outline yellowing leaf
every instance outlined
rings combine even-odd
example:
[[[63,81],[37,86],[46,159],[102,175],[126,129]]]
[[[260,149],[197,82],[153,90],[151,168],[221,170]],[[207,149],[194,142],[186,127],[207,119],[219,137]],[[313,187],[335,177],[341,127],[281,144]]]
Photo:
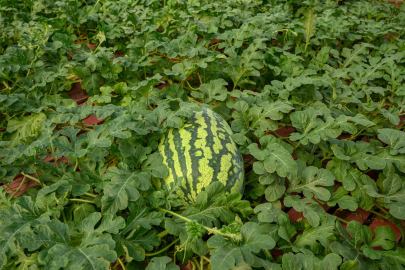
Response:
[[[10,143],[7,148],[12,148],[17,145],[21,143],[31,135],[39,135],[39,133],[42,123],[45,121],[46,117],[44,113],[40,113],[38,114],[31,114],[30,116],[22,117],[17,119],[13,119],[8,122],[7,128],[7,132],[13,133],[10,139]]]
[[[303,20],[304,26],[304,35],[306,39],[306,43],[305,50],[306,52],[307,47],[310,43],[309,41],[312,36],[314,35],[316,30],[315,25],[316,18],[314,14],[312,9],[308,9],[304,14],[304,22]]]

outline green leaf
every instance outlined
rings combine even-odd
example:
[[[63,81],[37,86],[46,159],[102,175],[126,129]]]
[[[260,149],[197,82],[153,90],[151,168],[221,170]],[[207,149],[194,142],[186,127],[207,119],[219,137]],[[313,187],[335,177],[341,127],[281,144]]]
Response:
[[[116,217],[114,215],[108,214],[110,215],[104,215],[100,225],[97,229],[97,231],[102,232],[108,232],[113,234],[117,234],[119,231],[119,230],[124,228],[125,226],[125,220],[121,217],[120,216]]]
[[[334,207],[337,203],[341,209],[349,209],[350,211],[354,211],[356,210],[358,206],[355,198],[347,195],[349,192],[342,187],[339,187],[337,191],[332,194],[330,199],[329,199],[327,204],[332,207]]]
[[[266,200],[272,202],[277,200],[282,197],[285,193],[286,188],[284,183],[284,179],[283,179],[280,177],[267,186],[265,190],[265,196]]]
[[[161,154],[157,152],[153,153],[154,154],[149,155],[147,160],[143,163],[142,167],[142,171],[150,172],[153,176],[159,178],[163,178],[168,174],[168,170],[167,166],[165,166],[163,162],[163,158]]]
[[[67,225],[55,220],[50,221],[47,223],[39,225],[34,229],[35,235],[32,239],[26,239],[31,250],[37,248],[43,244],[49,244],[44,262],[50,267],[58,269],[62,267],[65,268],[75,268],[104,269],[109,267],[110,263],[116,260],[117,256],[114,250],[115,243],[110,234],[106,233],[104,227],[110,227],[103,225],[104,220],[97,230],[93,227],[99,222],[102,217],[100,213],[96,212],[91,214],[75,227],[80,233],[78,239],[72,239],[69,235],[69,229]]]
[[[327,255],[321,260],[315,256],[310,251],[303,249],[302,248],[303,253],[299,253],[295,256],[299,258],[299,260],[303,267],[303,269],[307,269],[332,270],[337,270],[340,265],[341,265],[342,261],[341,257],[338,255],[332,253]]]
[[[83,149],[84,144],[88,138],[83,134],[78,137],[77,138],[77,134],[81,131],[79,129],[75,129],[74,127],[69,126],[64,128],[60,133],[66,136],[56,137],[52,142],[54,146],[58,147],[58,152],[56,152],[51,156],[58,157],[66,155],[71,155],[78,158],[82,157],[87,153],[87,149]]]
[[[180,238],[181,242],[180,241],[181,246],[186,245],[187,245],[186,250],[186,251],[190,251],[200,256],[206,256],[208,252],[208,248],[206,244],[203,240],[202,238],[196,239],[197,238],[192,239],[193,236],[196,236],[192,234],[188,234],[190,233],[185,231],[180,234]]]
[[[139,203],[131,203],[129,206],[130,212],[131,210],[131,215],[127,218],[126,223],[125,229],[120,233],[124,235],[126,234],[132,230],[138,228],[138,226],[141,226],[146,229],[150,230],[153,227],[150,225],[159,225],[163,220],[163,213],[155,212],[150,212],[150,209],[144,206],[143,204]]]
[[[396,218],[401,219],[405,219],[405,207],[403,206],[405,202],[405,181],[397,174],[392,173],[388,173],[382,183],[382,188],[380,193],[376,185],[371,184],[367,185],[363,185],[369,195],[376,198],[384,198],[384,200],[387,204],[387,208],[389,208],[392,215]]]
[[[160,238],[157,236],[155,231],[149,231],[149,233],[146,229],[142,229],[136,231],[131,237],[121,240],[121,243],[126,254],[126,261],[130,262],[133,259],[137,261],[145,261],[145,249],[149,251],[153,251],[153,246],[157,246],[160,245]]]
[[[392,249],[394,246],[394,242],[396,238],[395,234],[390,226],[381,226],[376,228],[374,237],[370,228],[355,221],[350,221],[347,226],[347,234],[340,224],[337,227],[338,231],[344,238],[344,243],[347,243],[350,248],[358,252],[361,250],[367,250],[368,256],[378,257],[378,260],[381,256],[381,252],[376,253],[370,249],[373,247],[381,247],[385,249]]]
[[[220,181],[214,181],[203,191],[197,195],[195,205],[188,205],[186,209],[183,213],[183,215],[190,219],[198,221],[203,225],[211,227],[212,223],[216,224],[219,228],[219,220],[229,223],[233,221],[237,212],[241,213],[245,216],[252,212],[248,201],[241,200],[241,193],[232,193],[225,196],[224,186]]]
[[[250,264],[254,267],[258,267],[263,268],[266,270],[281,270],[281,266],[279,264],[270,262],[267,260],[262,259],[258,257],[254,256],[254,260],[253,264]]]
[[[401,172],[405,172],[405,156],[403,155],[393,155],[391,154],[389,149],[385,149],[379,153],[378,156],[380,158],[386,163],[386,167],[383,168],[387,168],[392,169],[395,167],[392,165],[395,165]]]
[[[131,95],[135,98],[139,95],[138,97],[141,96],[147,99],[147,102],[150,98],[150,95],[153,90],[154,86],[162,83],[163,82],[159,80],[162,78],[160,74],[156,74],[152,77],[149,77],[145,80],[138,83],[137,86],[129,87],[125,88],[125,90],[131,91]]]
[[[342,270],[359,270],[361,269],[360,264],[360,262],[358,261],[347,261],[343,263],[340,268]]]
[[[95,162],[97,161],[85,160],[87,161],[80,162],[79,166],[80,170],[83,170],[79,173],[82,175],[85,175],[94,182],[102,182],[103,180],[102,181],[103,176],[107,169],[107,166],[101,161]]]
[[[355,250],[359,250],[363,242],[368,243],[371,241],[372,235],[371,229],[368,227],[360,224],[359,222],[355,221],[350,221],[347,225],[347,231],[348,233],[351,237],[351,239],[346,238],[346,240],[352,244],[352,246]]]
[[[298,257],[297,257],[292,253],[287,253],[283,255],[282,260],[282,267],[285,269],[297,270],[301,270],[302,268],[301,262],[300,261]]]
[[[89,68],[85,67],[84,68],[80,67],[77,67],[74,72],[76,75],[82,79],[82,82],[81,87],[87,92],[89,96],[94,96],[100,94],[99,90],[101,85],[104,81],[103,77],[99,73],[95,72],[92,72]]]
[[[378,137],[381,141],[389,145],[390,149],[390,154],[392,155],[396,155],[399,153],[404,154],[405,152],[405,132],[399,131],[400,130],[388,129],[379,129],[378,132],[379,132]]]
[[[38,258],[38,254],[36,253],[27,256],[24,252],[24,250],[23,249],[19,249],[15,252],[18,257],[19,258],[14,261],[15,265],[18,265],[18,269],[17,267],[16,270],[27,270],[34,269],[38,268],[39,263]]]
[[[319,243],[326,248],[328,248],[333,240],[335,240],[334,234],[335,222],[335,217],[330,215],[326,215],[321,221],[321,225],[317,227],[311,227],[305,230],[302,235],[299,235],[294,243],[294,246],[299,247],[304,247],[308,246],[313,248]]]
[[[83,203],[76,205],[73,210],[74,221],[77,223],[80,222],[84,219],[90,214],[96,211],[95,207],[91,204],[87,203]]]
[[[263,106],[257,107],[252,107],[251,111],[252,119],[251,128],[261,127],[265,125],[266,118],[270,118],[272,120],[281,120],[283,116],[283,113],[288,113],[295,108],[285,103],[280,101],[277,101],[273,103],[268,103],[268,102],[261,104]]]
[[[103,178],[111,180],[104,189],[104,194],[101,201],[102,205],[102,212],[105,214],[115,214],[118,210],[122,210],[128,207],[128,201],[137,201],[140,197],[139,189],[142,190],[147,190],[150,186],[150,176],[148,173],[144,172],[130,170],[124,167],[110,167]]]
[[[379,226],[373,231],[375,232],[375,236],[373,240],[370,245],[372,247],[381,247],[386,250],[392,249],[394,247],[394,243],[396,240],[396,236],[393,230],[390,226]]]
[[[291,184],[287,192],[300,192],[302,191],[305,196],[311,199],[313,195],[318,199],[325,201],[328,201],[330,197],[330,193],[327,189],[318,186],[333,186],[335,178],[329,170],[315,168],[317,167],[309,166],[302,172],[302,176],[295,180],[291,180]]]
[[[2,232],[0,236],[0,266],[2,267],[7,263],[7,258],[13,255],[17,250],[18,245],[24,245],[25,241],[32,235],[31,232],[30,227],[41,223],[49,221],[50,212],[42,212],[34,203],[31,198],[32,197],[24,196],[18,199],[17,203],[10,206],[0,212],[0,219],[4,221],[0,224],[0,228]]]
[[[100,147],[104,148],[112,146],[111,145],[111,140],[105,137],[108,135],[106,133],[102,133],[106,130],[105,129],[103,126],[96,126],[95,125],[94,130],[88,132],[87,135],[89,139],[89,143],[87,148]]]
[[[250,270],[253,268],[250,265],[244,262],[239,264],[238,264],[233,267],[232,270]]]
[[[365,55],[367,55],[369,51],[368,48],[372,47],[373,46],[367,43],[363,43],[359,44],[354,44],[353,49],[345,48],[342,50],[342,54],[346,59],[343,63],[343,68],[346,68],[354,64],[362,64],[366,59]]]
[[[372,179],[367,175],[363,175],[362,176],[360,172],[354,170],[350,170],[348,176],[349,176],[345,182],[344,182],[347,186],[348,184],[347,183],[352,180],[354,185],[354,187],[349,189],[345,187],[348,190],[352,190],[351,192],[352,196],[356,198],[356,200],[361,208],[367,210],[371,209],[373,205],[375,199],[371,196],[369,194],[367,189],[366,188],[367,185],[371,185],[371,186],[375,185],[375,181]],[[351,186],[353,184],[350,184],[350,188]]]
[[[266,250],[274,248],[275,242],[269,235],[263,234],[260,231],[259,225],[252,222],[248,222],[243,225],[241,229],[241,234],[243,238],[243,243],[239,246],[231,245],[231,240],[225,240],[222,236],[218,236],[208,242],[210,247],[220,247],[217,249],[211,249],[211,264],[214,269],[230,269],[235,266],[244,262],[250,265],[252,265],[255,261],[258,262],[254,253],[258,253],[262,249]],[[229,244],[225,245],[227,241]]]
[[[227,243],[226,239],[222,236],[218,235],[213,235],[215,236],[210,237],[207,242],[208,246],[212,248],[216,248],[221,247],[226,245]]]
[[[326,214],[324,210],[318,203],[311,199],[307,198],[299,199],[301,198],[297,195],[293,196],[288,196],[284,199],[284,203],[287,207],[291,207],[291,206],[298,212],[303,212],[304,217],[307,218],[308,221],[311,226],[315,227],[319,226],[321,220]]]
[[[146,268],[146,270],[178,270],[180,269],[179,266],[175,265],[171,260],[169,257],[163,256],[165,257],[155,257],[151,259],[151,261]]]
[[[93,186],[98,182],[92,181],[90,180],[88,176],[77,172],[70,172],[63,175],[59,182],[58,182],[53,185],[59,186],[59,188],[64,188],[68,190],[72,188],[72,194],[75,196],[80,196],[89,191],[91,186]],[[43,194],[40,190],[39,194]]]
[[[244,101],[238,101],[235,105],[235,110],[232,115],[235,120],[231,124],[233,131],[245,133],[251,130],[258,132],[259,131],[264,133],[270,130],[273,131],[277,129],[277,124],[274,120],[279,120],[283,118],[283,113],[288,113],[294,108],[283,102],[279,101],[269,103],[271,102],[264,102],[259,105],[261,106],[254,105],[249,110],[249,105]]]
[[[311,107],[303,111],[292,112],[291,117],[292,124],[296,129],[303,133],[292,133],[290,136],[291,141],[300,140],[302,144],[307,145],[309,140],[312,143],[319,143],[320,139],[319,134],[314,134],[310,136],[306,136],[311,130],[318,126],[322,125],[324,122],[317,117],[322,115],[322,112],[318,111]]]
[[[225,86],[229,84],[225,80],[221,79],[216,79],[218,80],[213,80],[206,84],[204,84],[200,85],[200,90],[205,96],[206,97],[204,101],[207,103],[209,103],[215,100],[222,101],[224,101],[228,95],[228,92]]]
[[[404,254],[405,256],[405,251],[403,248],[399,247],[397,247],[395,251],[385,251],[381,252],[384,259],[385,259],[386,267],[392,268],[390,267],[395,267],[399,266],[400,267],[405,265],[405,259]]]
[[[367,245],[365,245],[360,248],[362,249],[365,256],[373,260],[377,260],[381,259],[381,255],[379,251],[374,250],[370,247]]]
[[[270,236],[260,234],[260,232],[259,225],[255,223],[251,222],[248,222],[243,225],[241,229],[241,233],[243,237],[244,245],[249,247],[252,252],[257,253],[262,249],[273,249],[276,243],[275,242]]]
[[[384,226],[378,227],[379,229],[375,231],[375,237],[368,226],[362,225],[356,221],[350,221],[347,225],[347,233],[339,222],[336,223],[336,228],[343,238],[342,244],[334,241],[331,245],[331,250],[336,253],[342,256],[349,261],[353,261],[354,266],[359,267],[358,263],[354,263],[356,261],[365,267],[366,265],[364,256],[374,260],[379,259],[384,255],[382,251],[372,249],[371,247],[381,246],[385,249],[389,249],[393,247],[393,241],[395,241],[395,236],[390,226]]]
[[[211,265],[212,265],[214,269],[222,270],[226,270],[230,269],[236,265],[234,264],[238,264],[243,262],[242,258],[242,254],[240,252],[240,248],[236,247],[221,247],[215,251],[211,258]]]
[[[401,219],[405,216],[405,206],[401,203],[394,202],[392,203],[386,204],[387,208],[391,209],[389,210],[390,214],[396,218]]]
[[[283,215],[283,212],[272,204],[273,203],[263,203],[265,204],[260,204],[254,208],[254,212],[256,213],[260,213],[258,215],[259,221],[264,222],[269,222],[267,223],[273,222],[277,222],[279,218],[279,216]]]
[[[294,161],[290,153],[284,147],[277,143],[271,143],[264,149],[259,149],[257,144],[252,144],[248,146],[250,154],[262,162],[259,162],[262,167],[269,173],[277,172],[278,176],[284,177],[288,176],[293,179],[296,175],[297,165]],[[258,164],[254,166],[260,166]]]
[[[299,132],[292,133],[289,138],[294,141],[299,140],[303,145],[307,145],[310,142],[314,144],[319,143],[321,139],[326,140],[330,138],[336,138],[341,134],[343,130],[347,130],[350,125],[346,122],[352,118],[342,115],[335,119],[326,114],[311,107],[303,111],[295,112],[291,114],[291,119],[294,127],[296,127]],[[317,117],[324,114],[325,122]]]

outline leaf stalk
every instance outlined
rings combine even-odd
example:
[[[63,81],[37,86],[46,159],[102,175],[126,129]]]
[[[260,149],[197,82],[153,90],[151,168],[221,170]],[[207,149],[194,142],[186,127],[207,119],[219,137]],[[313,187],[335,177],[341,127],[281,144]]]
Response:
[[[126,270],[125,266],[121,259],[118,257],[118,260],[123,270]]]
[[[227,234],[223,233],[216,229],[210,228],[200,224],[205,230],[209,232],[214,234],[219,235],[226,237],[228,237],[234,239],[236,236],[236,234]],[[184,220],[188,222],[191,222],[194,221],[183,216],[169,210],[168,210],[161,208],[158,207],[157,210],[168,213],[179,218]]]
[[[21,189],[26,179],[26,177],[25,175],[21,183],[20,184],[20,185],[17,190],[16,189],[12,195],[13,198]]]
[[[76,199],[72,198],[74,199],[69,199],[69,201],[74,201],[86,203],[97,204],[95,202],[87,200],[80,199]]]
[[[85,192],[87,193],[84,193],[84,195],[95,198],[97,197],[97,195],[89,193]]]
[[[38,179],[29,175],[22,173],[21,172],[22,175],[32,180],[33,180],[38,183],[42,186],[43,186],[42,182]]]

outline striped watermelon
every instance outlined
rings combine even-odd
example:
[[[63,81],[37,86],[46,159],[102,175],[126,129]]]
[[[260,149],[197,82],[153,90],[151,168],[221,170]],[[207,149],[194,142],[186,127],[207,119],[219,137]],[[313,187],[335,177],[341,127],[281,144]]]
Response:
[[[182,200],[183,204],[194,203],[197,195],[207,187],[212,181],[219,181],[223,183],[227,192],[243,192],[244,184],[244,166],[242,156],[236,145],[231,138],[232,132],[228,124],[221,116],[209,109],[203,108],[201,112],[197,112],[189,118],[180,129],[169,129],[162,137],[159,146],[159,150],[163,157],[165,165],[169,168],[169,175],[163,179],[167,183],[173,182],[177,177],[184,177],[181,185],[181,189],[178,193]]]

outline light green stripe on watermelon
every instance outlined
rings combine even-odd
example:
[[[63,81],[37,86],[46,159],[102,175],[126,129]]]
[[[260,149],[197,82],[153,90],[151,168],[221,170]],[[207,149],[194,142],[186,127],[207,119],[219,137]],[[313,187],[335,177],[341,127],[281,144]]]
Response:
[[[167,137],[166,136],[164,133],[161,138],[161,141],[159,145],[158,144],[158,149],[163,158],[163,165],[164,163],[167,167],[169,171],[169,172],[165,179],[166,179],[166,182],[169,183],[174,182],[174,167],[167,161],[171,160],[171,157],[168,156],[168,152],[163,142],[165,142]]]
[[[168,133],[168,137],[167,140],[169,144],[169,148],[172,152],[173,154],[172,158],[174,162],[174,166],[172,166],[172,170],[174,170],[175,175],[178,177],[182,176],[182,172],[181,170],[180,163],[175,161],[178,161],[179,159],[178,153],[175,148],[174,140],[173,129],[170,129]]]
[[[218,127],[218,123],[214,116],[213,111],[209,110],[207,111],[210,119],[211,129],[212,133],[214,134],[218,134],[219,130]],[[213,136],[214,146],[213,144],[213,149],[215,154],[219,154],[220,150],[223,148],[222,145],[222,144],[218,136]]]
[[[163,158],[163,162],[167,167],[169,171],[169,173],[167,177],[166,178],[166,182],[170,183],[173,182],[174,182],[173,175],[174,177],[173,167],[168,165],[168,158],[165,150],[165,146],[163,143],[166,139],[166,137],[163,133],[162,137],[161,142],[158,147],[158,149],[161,154]]]
[[[179,130],[173,130],[173,139],[174,151],[176,151],[177,155],[177,159],[175,159],[176,166],[181,169],[180,170],[180,174],[178,174],[179,178],[181,175],[183,178],[181,185],[183,188],[183,190],[188,190],[188,191],[192,190],[189,182],[188,181],[189,178],[186,164],[186,160],[184,154],[184,148],[182,142],[182,141]],[[184,126],[182,130],[180,131],[185,132]],[[187,192],[187,196],[190,196],[189,192]]]
[[[232,156],[229,152],[228,154],[222,156],[220,162],[220,166],[221,170],[218,174],[218,180],[224,184],[224,186],[226,186],[228,182],[228,177],[229,171],[232,165]]]
[[[195,147],[201,150],[204,158],[200,158],[198,162],[198,167],[200,175],[196,184],[197,191],[200,192],[202,188],[208,186],[212,181],[214,172],[213,168],[209,166],[209,161],[213,158],[211,149],[208,145],[208,137],[207,124],[202,114],[203,113],[198,113],[195,115],[197,119],[194,123],[201,125],[197,130],[197,139],[195,143]],[[194,180],[193,183],[191,186],[194,186]]]

